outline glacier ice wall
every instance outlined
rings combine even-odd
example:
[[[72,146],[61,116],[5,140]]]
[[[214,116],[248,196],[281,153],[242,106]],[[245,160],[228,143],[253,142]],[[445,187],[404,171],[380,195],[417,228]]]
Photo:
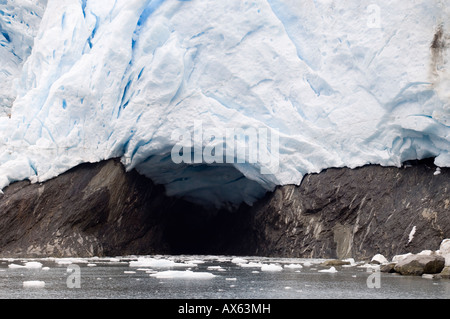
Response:
[[[127,169],[135,169],[165,186],[168,193],[215,205],[250,203],[277,185],[299,184],[306,173],[318,172],[329,167],[356,167],[371,163],[400,166],[405,160],[435,157],[437,166],[450,166],[450,137],[449,0],[387,1],[373,1],[291,0],[222,1],[204,0],[180,1],[164,0],[48,0],[29,56],[20,68],[11,118],[0,117],[0,189],[17,180],[28,179],[34,182],[47,180],[81,163],[120,157]],[[195,131],[195,121],[201,121],[203,130],[252,127],[276,130],[279,135],[279,171],[274,174],[260,174],[264,163],[251,163],[176,165],[170,158],[173,131],[180,128]],[[9,55],[0,55],[4,75],[9,69]],[[14,3],[19,7],[25,1],[0,1],[0,5]],[[21,30],[11,26],[10,41]],[[8,94],[8,87],[2,85],[0,94]]]
[[[2,0],[0,3],[0,58],[1,63],[0,70],[0,116],[10,115],[10,109],[16,96],[15,88],[13,84],[20,75],[23,64],[31,53],[33,46],[34,38],[37,34],[42,16],[46,6],[47,0],[24,0],[20,1],[10,0]]]

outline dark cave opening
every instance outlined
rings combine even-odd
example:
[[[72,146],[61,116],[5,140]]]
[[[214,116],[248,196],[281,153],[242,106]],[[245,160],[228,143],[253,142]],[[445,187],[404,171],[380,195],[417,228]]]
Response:
[[[250,234],[250,207],[244,204],[234,211],[224,210],[213,210],[201,207],[188,202],[180,201],[170,212],[169,216],[165,221],[164,234],[164,238],[170,250],[170,254],[179,255],[191,254],[196,255],[222,255],[226,254],[241,255],[246,254],[250,247],[252,242]]]

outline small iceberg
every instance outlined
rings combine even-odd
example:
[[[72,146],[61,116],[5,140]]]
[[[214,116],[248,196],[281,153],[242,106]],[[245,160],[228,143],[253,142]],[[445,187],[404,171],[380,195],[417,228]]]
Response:
[[[266,272],[270,272],[281,271],[284,269],[281,266],[273,264],[263,264],[261,267],[261,271]]]
[[[23,284],[23,288],[44,288],[45,286],[45,282],[43,281],[24,281]]]
[[[215,275],[211,273],[205,272],[195,272],[187,270],[185,271],[181,271],[167,270],[169,271],[164,271],[158,272],[154,274],[151,274],[150,277],[154,277],[160,279],[211,279],[215,277]]]
[[[134,261],[130,261],[129,264],[130,267],[143,268],[149,267],[150,268],[163,268],[184,267],[196,267],[197,265],[198,264],[190,263],[178,263],[171,260],[164,259],[160,259],[145,257],[141,257],[137,259],[139,260]]]
[[[27,262],[23,265],[14,264],[11,264],[7,266],[11,269],[18,269],[22,268],[31,269],[41,269],[42,267],[42,263],[38,262]]]
[[[289,265],[284,265],[284,268],[289,269],[300,269],[304,267],[300,264],[287,264]]]
[[[330,267],[332,268],[321,270],[319,270],[319,272],[326,273],[336,273],[337,271],[335,267]]]

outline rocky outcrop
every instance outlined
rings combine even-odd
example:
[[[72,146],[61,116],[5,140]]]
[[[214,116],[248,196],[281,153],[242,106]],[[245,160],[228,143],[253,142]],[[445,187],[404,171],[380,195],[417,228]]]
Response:
[[[0,198],[0,257],[95,256],[109,256],[135,254],[221,254],[290,257],[312,257],[344,260],[351,257],[358,260],[368,260],[378,253],[390,258],[395,255],[420,252],[425,249],[437,250],[443,239],[450,237],[450,169],[443,168],[436,174],[436,167],[426,160],[404,168],[369,166],[356,169],[329,169],[321,173],[306,176],[300,186],[283,186],[268,194],[252,207],[243,206],[237,211],[211,211],[180,199],[167,197],[163,187],[154,185],[151,181],[135,172],[125,172],[119,160],[111,160],[98,163],[81,165],[43,184],[15,183],[6,188]]]
[[[441,272],[441,273],[436,276],[436,278],[446,279],[450,279],[450,266],[446,266]]]
[[[339,266],[348,265],[352,264],[348,261],[336,259],[331,259],[333,260],[327,260],[321,263],[320,265],[323,266]]]
[[[356,169],[329,169],[319,174],[313,174],[306,177],[300,186],[285,186],[268,195],[251,209],[248,236],[242,243],[247,246],[247,253],[267,256],[314,257],[341,259],[352,257],[359,260],[368,260],[377,253],[389,257],[407,252],[416,253],[426,249],[438,249],[442,240],[450,236],[450,169],[441,169],[440,174],[436,174],[436,169],[430,161],[414,162],[403,168],[368,166]]]
[[[0,196],[0,253],[2,257],[90,256],[156,253],[169,252],[167,241],[163,236],[167,210],[180,208],[175,200],[166,198],[163,187],[157,187],[147,179],[134,172],[126,174],[118,161],[112,160],[95,164],[84,164],[43,184],[31,184],[25,181],[13,184],[5,190],[5,194]]]
[[[53,179],[41,184],[31,184],[27,181],[15,183],[6,188],[0,198],[0,257],[79,257],[158,254],[199,253],[213,253],[221,251],[230,251],[229,247],[238,247],[244,228],[245,211],[229,212],[211,211],[180,199],[166,196],[164,187],[156,185],[135,171],[126,172],[119,160],[109,160],[98,163],[83,164]]]
[[[394,270],[402,275],[413,275],[420,276],[424,274],[437,274],[441,272],[444,268],[445,264],[445,259],[438,255],[412,255],[401,261],[395,265]]]
[[[380,271],[386,273],[395,273],[395,267],[396,263],[388,263],[380,266]]]
[[[450,267],[446,265],[450,255],[449,247],[450,239],[444,239],[441,244],[438,250],[434,251],[430,250],[425,250],[415,254],[410,253],[394,256],[390,262],[383,257],[380,263],[380,271],[387,273],[395,273],[408,276],[421,276],[424,278],[435,279],[446,279],[450,278]]]

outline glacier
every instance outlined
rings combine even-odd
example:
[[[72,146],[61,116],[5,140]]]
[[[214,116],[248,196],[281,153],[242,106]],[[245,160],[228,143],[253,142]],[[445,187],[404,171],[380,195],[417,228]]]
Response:
[[[16,97],[15,91],[13,85],[14,80],[20,76],[21,69],[24,63],[31,53],[33,46],[34,39],[37,33],[42,16],[45,10],[47,0],[25,0],[21,1],[7,0],[2,0],[0,3],[0,54],[1,58],[0,85],[0,116],[10,116],[10,109]]]
[[[450,73],[449,69],[450,31],[450,0],[387,1],[279,0],[231,1],[193,0],[57,0],[0,0],[0,190],[15,181],[28,179],[33,182],[44,182],[82,163],[119,157],[128,171],[134,169],[165,187],[168,195],[184,197],[192,201],[217,207],[235,207],[243,202],[250,204],[278,185],[299,185],[306,174],[317,173],[331,167],[358,167],[370,164],[400,167],[405,161],[433,157],[438,167],[450,167]],[[278,170],[272,174],[260,173],[267,163],[174,163],[170,155],[176,142],[171,136],[176,129],[194,131],[195,121],[201,121],[204,130],[263,128],[277,132],[279,139]]]

